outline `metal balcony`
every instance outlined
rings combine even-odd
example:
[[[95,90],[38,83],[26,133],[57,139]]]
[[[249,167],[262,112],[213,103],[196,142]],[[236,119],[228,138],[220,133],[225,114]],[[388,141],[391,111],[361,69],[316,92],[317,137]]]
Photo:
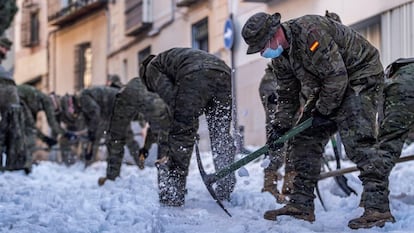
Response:
[[[56,26],[63,26],[77,21],[88,15],[89,15],[105,7],[109,0],[77,0],[55,12],[49,13],[48,19],[49,23]]]
[[[178,2],[177,0],[176,6],[179,7],[188,7],[196,3],[204,1],[202,0],[179,0]]]

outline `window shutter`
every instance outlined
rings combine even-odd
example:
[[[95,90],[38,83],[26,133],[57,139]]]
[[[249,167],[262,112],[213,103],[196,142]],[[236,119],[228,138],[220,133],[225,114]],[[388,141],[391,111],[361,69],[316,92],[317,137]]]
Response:
[[[81,62],[82,64],[81,51],[82,51],[81,46],[77,45],[76,47],[75,45],[75,54],[74,59],[75,57],[74,66],[75,64],[74,71],[74,90],[77,91],[81,89],[82,88],[82,84],[81,82],[83,74],[82,75]]]
[[[31,44],[29,43],[31,42],[30,37],[30,14],[31,16],[30,8],[29,8],[25,5],[23,5],[22,10],[22,14],[21,33],[21,45],[24,47],[30,47]]]

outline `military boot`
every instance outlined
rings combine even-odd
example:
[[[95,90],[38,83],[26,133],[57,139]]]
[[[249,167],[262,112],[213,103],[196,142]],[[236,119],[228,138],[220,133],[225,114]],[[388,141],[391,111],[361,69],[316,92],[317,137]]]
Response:
[[[361,217],[356,218],[349,221],[348,226],[348,227],[352,229],[367,228],[371,228],[376,226],[378,227],[382,227],[388,222],[395,223],[395,219],[391,213],[390,211],[382,212],[381,212],[377,210],[370,209],[366,209]]]
[[[273,195],[276,199],[277,202],[281,204],[286,203],[286,200],[284,196],[280,194],[277,188],[277,181],[281,179],[281,174],[276,171],[272,170],[269,170],[265,169],[264,174],[264,183],[263,187],[261,191],[264,192],[268,192]]]
[[[291,205],[293,204],[288,204],[283,207],[279,209],[266,211],[264,215],[264,218],[268,220],[276,221],[278,216],[284,215],[288,215],[292,217],[310,222],[314,222],[315,221],[315,217],[314,210],[312,209],[307,209],[301,208]]]
[[[185,202],[185,196],[186,176],[180,171],[175,170],[171,170],[163,168],[164,169],[159,169],[159,180],[158,178],[159,186],[159,199],[160,203],[167,206],[178,207],[183,206]]]
[[[293,189],[293,185],[294,179],[297,173],[294,171],[290,171],[285,174],[282,188],[281,193],[279,196],[278,203],[285,204],[287,204],[289,199],[289,195],[292,193]]]

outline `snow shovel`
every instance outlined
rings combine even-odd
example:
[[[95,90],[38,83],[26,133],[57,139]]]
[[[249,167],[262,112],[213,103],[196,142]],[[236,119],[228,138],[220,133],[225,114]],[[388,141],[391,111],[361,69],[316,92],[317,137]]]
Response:
[[[202,164],[200,156],[198,151],[198,147],[196,145],[196,154],[198,167],[203,181],[209,192],[218,205],[231,217],[231,214],[225,209],[223,205],[217,197],[212,186],[215,182],[225,177],[232,172],[233,172],[252,161],[262,155],[268,151],[267,145],[266,145],[251,153],[243,158],[216,172],[211,174],[206,173]],[[283,143],[308,128],[312,125],[313,118],[310,117],[287,132],[282,136],[273,143]]]

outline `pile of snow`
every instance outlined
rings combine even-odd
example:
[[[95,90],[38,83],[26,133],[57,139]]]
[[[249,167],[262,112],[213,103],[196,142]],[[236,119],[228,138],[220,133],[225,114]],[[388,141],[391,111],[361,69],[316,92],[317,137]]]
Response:
[[[361,232],[368,233],[379,232],[412,233],[414,228],[414,161],[397,164],[390,177],[391,201],[391,209],[397,221],[395,224],[386,224],[384,228],[375,228],[364,230],[352,230],[347,227],[348,220],[362,215],[363,209],[358,207],[359,196],[352,195],[345,198],[332,178],[326,179],[319,182],[322,197],[328,210],[324,211],[319,201],[315,199],[316,209],[316,220],[313,224],[286,216],[282,216],[276,221],[263,220],[263,213],[267,210],[281,207],[269,193],[261,193],[263,181],[263,165],[267,161],[260,159],[246,165],[238,174],[238,180],[231,202],[223,202],[233,217],[228,217],[219,207],[208,193],[202,181],[193,154],[187,184],[188,192],[185,206],[179,208],[163,207],[159,205],[156,171],[155,167],[146,167],[143,171],[134,166],[123,164],[121,175],[115,182],[109,181],[100,188],[97,183],[98,178],[105,175],[106,162],[98,162],[85,169],[81,163],[68,167],[51,162],[42,162],[34,167],[33,172],[27,176],[21,171],[0,173],[0,232],[31,233],[44,233],[127,232],[152,233],[156,232],[183,233],[211,233],[215,232],[232,233],[253,232],[257,233],[274,232],[294,233],[323,232]],[[349,184],[359,195],[363,189],[356,173],[346,175]],[[202,153],[202,159],[207,172],[213,172],[213,167],[210,153]],[[414,154],[414,143],[404,149],[403,155]],[[355,166],[350,161],[344,161],[342,167]]]

